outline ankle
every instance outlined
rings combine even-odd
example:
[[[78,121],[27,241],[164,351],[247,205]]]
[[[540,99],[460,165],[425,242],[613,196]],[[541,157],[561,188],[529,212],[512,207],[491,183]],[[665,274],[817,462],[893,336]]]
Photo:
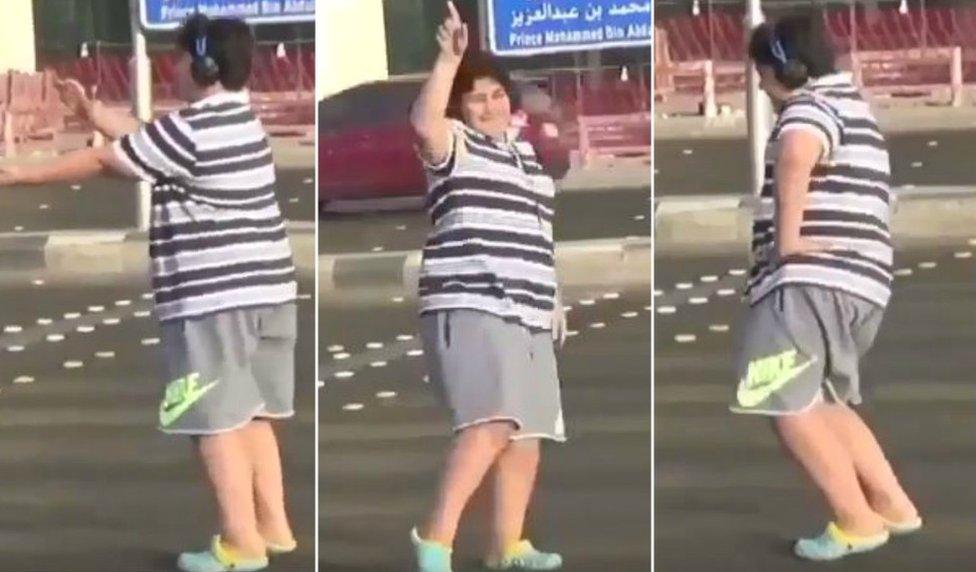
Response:
[[[883,533],[886,529],[883,518],[874,512],[865,514],[837,516],[836,525],[845,533],[853,536],[864,537],[872,536]]]
[[[259,534],[253,534],[243,535],[231,533],[225,535],[221,535],[221,543],[223,547],[236,556],[247,559],[258,558],[266,556],[267,551],[265,539]]]

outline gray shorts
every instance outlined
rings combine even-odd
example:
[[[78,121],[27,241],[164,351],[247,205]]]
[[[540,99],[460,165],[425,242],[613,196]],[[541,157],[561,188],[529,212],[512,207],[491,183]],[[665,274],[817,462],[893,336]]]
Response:
[[[431,380],[452,412],[453,428],[455,432],[478,424],[495,421],[511,421],[517,428],[512,440],[537,438],[566,441],[553,340],[550,331],[530,330],[519,324],[485,312],[460,309],[429,312],[421,316],[421,333]]]
[[[823,401],[853,404],[861,403],[859,361],[872,345],[884,314],[884,309],[859,297],[838,290],[806,285],[787,285],[774,290],[748,309],[743,331],[738,341],[735,360],[739,382],[731,410],[738,413],[777,415],[801,413]]]
[[[295,303],[276,306],[226,311],[196,319],[167,321],[162,323],[161,344],[164,355],[168,382],[159,412],[160,430],[166,433],[198,435],[216,434],[240,428],[255,418],[286,418],[294,415],[294,354],[297,331]]]

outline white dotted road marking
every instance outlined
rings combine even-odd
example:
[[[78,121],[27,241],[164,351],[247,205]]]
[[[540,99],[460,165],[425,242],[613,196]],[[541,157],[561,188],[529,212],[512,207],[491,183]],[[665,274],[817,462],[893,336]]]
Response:
[[[580,332],[576,330],[567,330],[566,334],[567,338],[572,337],[578,336]]]
[[[333,357],[336,360],[345,360],[350,358],[351,354],[343,352],[339,352],[334,354]]]
[[[356,374],[352,371],[339,371],[334,374],[335,377],[339,379],[347,379],[351,378]]]
[[[88,325],[77,326],[76,331],[80,333],[90,333],[94,331],[96,327],[89,325]]]
[[[607,300],[614,300],[619,299],[621,295],[620,294],[619,292],[608,292],[602,295],[602,297]]]
[[[31,376],[22,375],[24,376],[19,376],[13,379],[13,383],[18,384],[24,384],[33,383],[35,380],[35,378]]]
[[[300,294],[298,295],[298,299],[303,300],[308,300],[312,299],[312,295],[307,293],[305,294]]]
[[[914,168],[920,168],[923,166],[923,162],[919,161],[916,161],[911,163],[911,167]]]
[[[77,191],[82,189],[82,185],[78,184],[74,184],[70,186],[70,189],[74,191]]]
[[[404,297],[397,296],[399,297],[394,297],[391,299],[393,303],[403,303],[405,299],[404,300]]]
[[[958,259],[967,259],[972,258],[972,252],[970,251],[960,251],[954,253],[954,257]]]
[[[63,363],[63,367],[66,369],[76,369],[84,367],[84,362],[79,360],[70,360]]]
[[[747,273],[745,269],[737,268],[733,268],[735,269],[730,269],[728,273],[732,276],[743,276]]]
[[[697,340],[696,335],[692,334],[677,334],[674,339],[678,343],[691,343]]]
[[[46,341],[53,343],[62,342],[66,337],[62,334],[50,334],[46,336]]]
[[[102,359],[110,359],[115,357],[115,351],[99,351],[95,353],[95,357]]]
[[[146,346],[150,346],[159,344],[160,341],[159,338],[146,338],[141,340],[141,345]]]
[[[24,346],[20,345],[12,345],[7,347],[7,351],[10,352],[16,353],[17,352],[22,352],[25,348]]]
[[[360,403],[349,403],[343,406],[343,410],[353,412],[362,410],[364,407],[364,405]]]
[[[369,349],[382,349],[384,346],[384,344],[380,342],[370,342],[365,345]]]
[[[4,333],[19,333],[23,331],[22,327],[18,325],[8,325],[4,327]]]
[[[910,268],[903,268],[901,269],[897,269],[892,273],[896,276],[909,276],[913,274],[913,270]]]
[[[640,215],[635,215],[633,218],[633,220],[638,221],[642,221],[646,219],[646,216],[642,214]]]
[[[717,296],[724,297],[732,296],[736,293],[735,289],[721,289],[716,292]]]
[[[64,318],[68,320],[75,320],[79,318],[80,318],[81,314],[76,312],[70,312],[64,314]]]
[[[140,297],[144,300],[152,300],[154,296],[153,293],[149,292],[147,293],[143,293]]]
[[[689,303],[693,305],[700,305],[707,304],[708,302],[708,298],[706,297],[693,297],[689,299]]]
[[[288,199],[290,204],[291,203],[294,204],[299,202],[299,198],[297,197],[293,197]]]
[[[53,323],[53,320],[48,318],[38,318],[36,322],[39,325],[46,326],[44,325],[49,325]]]
[[[720,333],[724,333],[729,331],[730,327],[726,324],[713,324],[709,326],[709,330],[713,332]]]
[[[400,334],[402,335],[398,335],[396,339],[399,341],[410,341],[414,339],[414,336],[409,334]]]
[[[394,391],[381,391],[376,393],[376,397],[380,399],[388,399],[396,397],[397,393]]]
[[[42,210],[46,210],[50,209],[49,204],[44,203],[39,205],[39,209]]]
[[[32,281],[32,284],[36,286],[41,286],[45,284],[45,281],[42,279],[36,279]]]
[[[325,382],[322,380],[317,380],[316,384],[317,388],[322,388],[325,386]]]
[[[314,180],[313,178],[307,178],[303,179],[303,184],[308,185],[309,185],[313,184]]]
[[[591,299],[582,299],[577,302],[582,306],[591,306],[595,305],[595,300]]]
[[[593,322],[595,323],[591,323],[589,327],[593,329],[602,329],[606,327],[606,323],[602,322]]]
[[[327,348],[328,352],[332,353],[341,352],[345,350],[344,346],[340,345],[332,345]]]
[[[664,292],[663,291],[659,289],[655,289],[653,292],[653,296],[656,297],[658,297],[664,294]]]
[[[388,366],[386,361],[375,361],[377,362],[372,362],[370,363],[370,367],[375,368],[380,368]]]
[[[131,305],[131,300],[125,299],[121,300],[115,301],[115,305],[119,307],[126,307]]]
[[[692,283],[688,282],[680,282],[682,283],[677,283],[675,287],[679,290],[686,290],[690,289],[694,286]]]
[[[936,140],[931,140],[927,142],[927,145],[930,147],[937,147],[939,144],[940,143]]]
[[[141,318],[145,318],[150,316],[151,312],[146,310],[142,310],[144,311],[138,311],[133,313],[134,317]]]
[[[120,319],[118,318],[107,318],[101,321],[105,325],[116,325],[120,323]]]
[[[406,355],[410,357],[418,357],[424,355],[424,351],[421,349],[414,349],[416,350],[412,350],[408,351]]]
[[[921,269],[932,269],[936,267],[937,263],[933,261],[928,261],[924,262],[920,262],[917,266]]]
[[[718,281],[718,276],[714,275],[706,275],[701,277],[701,282],[706,283],[713,283]]]
[[[633,311],[630,311],[619,314],[624,318],[629,319],[637,317],[640,313]]]
[[[88,306],[88,311],[91,313],[100,313],[104,311],[106,307],[99,305]]]
[[[693,149],[683,149],[682,153],[686,156],[689,156],[693,154],[694,153]]]
[[[675,313],[677,308],[674,306],[661,306],[656,310],[660,314],[673,314]]]

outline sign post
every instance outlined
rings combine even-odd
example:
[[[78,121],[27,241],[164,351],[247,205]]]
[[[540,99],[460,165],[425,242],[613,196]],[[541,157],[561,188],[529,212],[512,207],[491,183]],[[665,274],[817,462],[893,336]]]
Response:
[[[770,131],[771,104],[767,96],[759,88],[760,79],[754,65],[747,63],[746,78],[748,137],[749,138],[752,192],[756,197],[760,195],[765,176],[765,144]],[[764,18],[761,8],[761,0],[749,0],[747,8],[746,23],[745,29],[750,33],[764,22]]]
[[[487,44],[491,52],[500,56],[523,56],[571,51],[575,52],[616,47],[651,46],[653,31],[651,0],[553,0],[542,3],[537,0],[485,0],[488,24]]]
[[[130,61],[130,82],[134,116],[142,122],[150,122],[152,117],[151,78],[150,65],[145,34],[140,25],[138,0],[130,0],[130,18],[133,47],[133,55]],[[151,188],[149,182],[141,181],[137,184],[137,228],[141,231],[147,231],[150,225],[151,215]]]

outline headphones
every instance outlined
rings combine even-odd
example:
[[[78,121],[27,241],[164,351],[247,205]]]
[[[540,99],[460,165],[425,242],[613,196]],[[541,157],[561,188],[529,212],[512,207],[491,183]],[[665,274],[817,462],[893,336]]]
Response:
[[[776,78],[785,86],[791,89],[797,89],[806,84],[809,79],[809,74],[807,66],[787,49],[787,44],[778,35],[773,25],[769,29],[770,37],[769,44],[770,52],[774,60],[774,70]]]
[[[190,54],[192,59],[191,64],[191,75],[198,84],[205,87],[212,85],[218,81],[220,72],[219,66],[211,55],[209,49],[209,40],[207,32],[209,20],[204,14],[196,13],[188,23],[193,31],[194,42],[193,50]]]

